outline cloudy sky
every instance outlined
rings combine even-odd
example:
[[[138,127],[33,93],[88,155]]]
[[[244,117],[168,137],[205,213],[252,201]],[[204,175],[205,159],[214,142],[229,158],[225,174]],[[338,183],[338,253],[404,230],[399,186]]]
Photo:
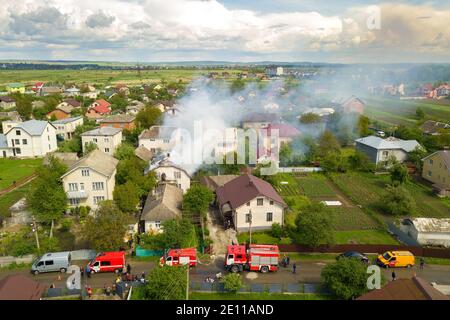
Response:
[[[67,60],[92,60],[144,62],[210,60],[243,61],[279,61],[350,62],[450,62],[450,0],[433,1],[417,0],[406,1],[344,0],[182,0],[1,0],[0,11],[0,59]]]

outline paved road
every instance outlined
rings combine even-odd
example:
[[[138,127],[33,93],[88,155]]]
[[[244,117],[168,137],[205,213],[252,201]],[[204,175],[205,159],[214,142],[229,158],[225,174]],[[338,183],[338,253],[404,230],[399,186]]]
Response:
[[[281,268],[278,272],[266,274],[256,274],[256,279],[248,279],[249,272],[243,273],[245,283],[279,283],[283,284],[294,283],[316,283],[320,282],[320,272],[327,262],[297,261],[297,273],[293,274],[291,268]],[[405,269],[396,269],[397,278],[410,278],[415,274],[431,282],[435,282],[441,284],[450,285],[450,266],[430,265],[426,265],[424,270],[419,270],[419,268]],[[0,272],[0,279],[10,274],[21,274],[36,280],[49,286],[53,283],[58,287],[64,287],[67,274],[53,273],[42,274],[35,276],[30,274],[28,270],[22,270],[20,271],[6,271]],[[200,265],[190,270],[190,278],[192,282],[203,282],[207,276],[213,276],[220,272],[225,273],[223,266],[223,258],[217,258],[214,262],[209,265]],[[115,279],[116,275],[112,273],[93,274],[91,278],[87,278],[87,283],[95,288],[102,288],[105,284],[109,284]],[[132,262],[132,274],[140,274],[144,272],[148,273],[155,266],[155,262]],[[392,269],[383,269],[386,279],[390,280]]]

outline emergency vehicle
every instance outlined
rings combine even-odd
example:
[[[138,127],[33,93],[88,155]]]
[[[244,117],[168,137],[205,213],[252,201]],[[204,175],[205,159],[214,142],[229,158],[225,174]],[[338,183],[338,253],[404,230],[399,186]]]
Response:
[[[173,266],[181,265],[185,265],[189,264],[190,267],[195,267],[197,264],[197,252],[196,248],[186,248],[182,249],[169,249],[165,254],[160,260],[160,266],[166,265]]]
[[[125,267],[125,251],[119,251],[117,252],[103,252],[99,253],[96,257],[89,262],[89,267],[92,273],[101,272],[114,272],[118,273],[122,271]]]
[[[259,271],[262,273],[266,273],[270,271],[278,271],[279,249],[277,245],[265,245],[251,244],[247,250],[246,245],[229,245],[227,248],[227,253],[225,259],[225,269],[234,273],[240,272],[244,270],[255,271]]]

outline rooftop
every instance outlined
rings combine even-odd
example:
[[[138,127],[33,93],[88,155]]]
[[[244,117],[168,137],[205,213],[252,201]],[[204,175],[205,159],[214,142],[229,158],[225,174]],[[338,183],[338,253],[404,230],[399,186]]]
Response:
[[[99,122],[104,123],[129,123],[134,121],[135,120],[135,116],[128,115],[124,114],[119,114],[117,115],[113,115],[103,119]]]
[[[83,116],[79,116],[75,117],[68,118],[57,120],[52,122],[52,124],[65,124],[76,121],[83,118],[81,117]]]
[[[145,139],[156,138],[165,139],[163,138],[169,139],[172,137],[172,133],[176,131],[179,128],[167,126],[153,126],[148,129],[144,130],[140,135],[139,138],[141,139]]]
[[[244,116],[242,120],[242,122],[275,122],[279,120],[279,118],[277,114],[273,113],[258,113],[254,112],[256,113],[250,113]]]
[[[375,136],[370,136],[361,138],[354,140],[358,143],[363,144],[378,150],[389,149],[401,149],[405,151],[405,152],[409,152],[413,151],[417,147],[421,147],[419,143],[415,140],[402,140],[394,137],[390,137],[385,139]]]
[[[154,221],[162,221],[176,218],[181,217],[182,213],[180,208],[182,203],[183,197],[183,191],[179,188],[170,184],[161,184],[156,188],[154,193],[150,193],[148,196],[141,215],[141,220]]]
[[[29,278],[22,275],[9,275],[0,281],[0,300],[39,300],[45,291],[46,287],[42,284]]]
[[[75,163],[71,166],[67,173],[66,173],[61,177],[65,176],[74,170],[78,168],[83,167],[90,168],[108,177],[110,177],[114,172],[119,161],[113,157],[97,149],[96,149]]]
[[[119,128],[107,127],[101,127],[96,129],[95,129],[82,133],[81,136],[113,136],[121,132],[123,130]]]
[[[447,167],[449,171],[450,169],[450,150],[440,150],[428,156],[421,160],[424,160],[436,155],[440,156]]]
[[[19,123],[10,130],[16,129],[20,128],[27,132],[31,135],[35,136],[39,136],[42,134],[46,127],[49,122],[45,121],[35,120],[31,120]]]
[[[450,233],[450,218],[414,218],[412,219],[404,219],[407,221],[412,223],[416,229],[417,231],[425,233],[429,232],[444,233]]]

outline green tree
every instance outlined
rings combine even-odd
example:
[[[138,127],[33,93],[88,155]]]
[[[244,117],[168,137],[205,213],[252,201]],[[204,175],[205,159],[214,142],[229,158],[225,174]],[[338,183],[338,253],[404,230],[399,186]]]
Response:
[[[187,270],[187,266],[181,266],[177,267],[158,267],[153,269],[147,276],[147,284],[144,286],[138,289],[138,299],[143,300],[182,300],[186,298],[186,293],[187,279],[186,274]]]
[[[198,184],[196,185],[192,185],[187,191],[183,198],[183,211],[191,215],[199,214],[201,217],[205,218],[209,208],[209,205],[213,202],[214,198],[213,192],[203,185]]]
[[[224,285],[224,289],[229,292],[234,293],[238,292],[243,286],[242,276],[238,273],[230,273],[224,276],[223,276],[220,282]]]
[[[50,237],[52,237],[54,222],[61,218],[67,206],[67,197],[62,184],[60,177],[67,171],[67,167],[54,157],[49,157],[49,164],[42,166],[38,172],[38,177],[35,182],[31,191],[27,198],[27,202],[31,210],[31,211],[38,221],[44,224],[50,224]]]
[[[420,108],[420,107],[416,109],[416,116],[419,120],[423,120],[425,117],[425,113],[422,108]]]
[[[101,202],[94,216],[88,216],[82,230],[82,233],[84,237],[96,251],[111,251],[118,250],[123,245],[124,241],[123,239],[126,232],[128,219],[126,215],[118,209],[116,205],[111,201],[105,201]]]
[[[408,169],[406,166],[399,163],[396,163],[389,169],[391,181],[394,185],[404,184],[408,179]]]
[[[320,116],[318,114],[310,112],[310,113],[303,113],[299,120],[300,122],[301,123],[306,124],[310,124],[319,123],[322,121]]]
[[[350,168],[357,171],[361,171],[365,172],[374,171],[376,167],[374,163],[371,163],[367,155],[364,153],[358,151],[348,157],[348,163]]]
[[[117,159],[121,160],[128,159],[134,157],[135,157],[135,148],[131,145],[127,143],[123,143],[119,146],[118,146],[114,154],[114,157]]]
[[[358,120],[358,130],[359,136],[364,137],[370,135],[369,124],[370,126],[370,120],[368,117],[361,115]]]
[[[149,128],[154,125],[160,124],[162,120],[162,113],[159,109],[155,107],[148,106],[138,112],[136,116],[136,120],[135,121],[138,127],[146,129]]]
[[[414,199],[408,191],[403,186],[397,186],[387,185],[384,196],[382,198],[380,205],[388,214],[399,216],[412,215],[415,210],[416,205]]]
[[[340,150],[340,145],[338,141],[331,131],[327,130],[323,132],[319,138],[318,143],[318,154],[322,157],[323,157],[329,153],[334,152],[339,152]]]
[[[331,152],[333,153],[328,153],[321,162],[321,166],[325,171],[330,172],[346,172],[348,167],[347,158],[344,157],[341,153],[337,152]]]
[[[341,258],[337,262],[329,264],[322,270],[321,277],[324,284],[332,291],[334,295],[341,299],[349,300],[358,297],[367,292],[367,279],[369,275],[366,271],[366,266],[357,259]]]
[[[86,155],[95,150],[98,149],[97,143],[96,145],[94,142],[90,142],[85,146],[84,151],[84,155]]]
[[[332,224],[332,215],[329,209],[324,205],[320,203],[313,203],[303,208],[296,218],[296,238],[299,243],[312,247],[316,247],[322,244],[328,245],[334,243],[334,236]]]
[[[21,95],[17,95],[19,96],[14,96],[14,97],[16,101],[16,107],[17,111],[22,118],[26,120],[29,120],[31,116],[33,110],[32,109],[32,103],[31,99]]]
[[[141,235],[140,245],[144,248],[160,250],[163,249],[178,248],[197,247],[197,241],[195,228],[191,221],[185,218],[180,219],[176,219],[164,221],[162,225],[164,232],[155,235],[147,234]]]
[[[410,152],[408,156],[408,160],[412,162],[421,173],[423,165],[422,159],[427,156],[427,152],[422,148],[417,147],[412,151]]]
[[[273,223],[271,227],[271,235],[276,238],[280,239],[282,235],[283,231],[283,230],[280,224],[278,223]]]
[[[114,190],[113,195],[114,201],[120,210],[126,213],[132,213],[136,211],[139,203],[140,197],[140,193],[138,188],[131,180],[122,185],[117,185]]]
[[[280,149],[279,153],[280,165],[284,167],[289,165],[290,164],[293,152],[292,147],[287,143],[282,143]]]

